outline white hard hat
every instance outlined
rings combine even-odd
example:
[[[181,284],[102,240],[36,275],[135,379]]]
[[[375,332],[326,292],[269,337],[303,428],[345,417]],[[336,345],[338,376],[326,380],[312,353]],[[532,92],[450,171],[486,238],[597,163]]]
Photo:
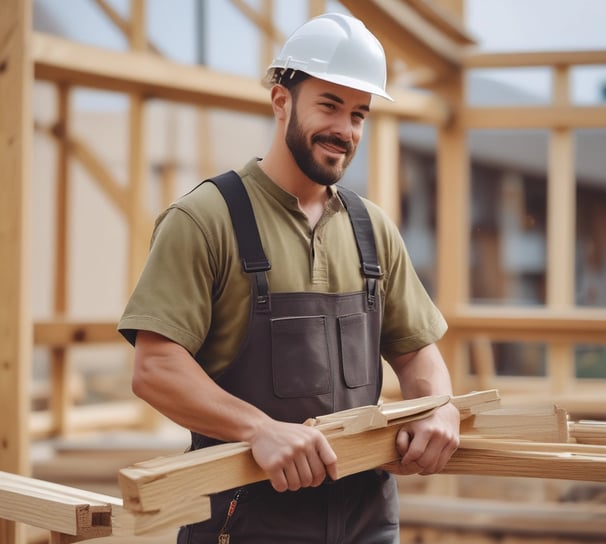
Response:
[[[383,47],[377,39],[365,26],[361,21],[351,16],[335,13],[329,13],[314,18],[302,25],[287,39],[278,56],[270,65],[263,81],[266,86],[271,86],[275,81],[274,75],[277,70],[283,72],[289,69],[301,71],[313,77],[373,94],[392,100],[385,91],[386,79],[386,61]]]

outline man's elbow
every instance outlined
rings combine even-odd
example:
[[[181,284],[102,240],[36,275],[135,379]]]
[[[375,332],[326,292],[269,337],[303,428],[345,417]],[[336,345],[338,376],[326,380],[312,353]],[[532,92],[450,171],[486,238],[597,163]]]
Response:
[[[143,400],[148,401],[154,389],[154,374],[148,359],[135,354],[135,359],[133,371],[131,379],[131,389],[134,395]]]

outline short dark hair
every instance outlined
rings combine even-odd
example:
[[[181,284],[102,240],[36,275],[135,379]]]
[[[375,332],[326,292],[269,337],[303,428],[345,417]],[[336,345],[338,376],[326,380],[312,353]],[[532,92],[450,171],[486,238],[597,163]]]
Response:
[[[280,84],[290,91],[292,94],[297,86],[311,76],[308,74],[299,70],[288,69],[284,70],[276,69],[271,80],[272,84]]]

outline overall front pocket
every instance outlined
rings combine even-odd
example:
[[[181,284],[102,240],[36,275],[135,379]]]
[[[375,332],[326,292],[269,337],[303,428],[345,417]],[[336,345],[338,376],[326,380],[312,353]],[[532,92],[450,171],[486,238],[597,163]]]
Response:
[[[279,398],[299,398],[312,397],[329,393],[331,384],[326,316],[305,316],[271,319],[272,364],[274,392]]]

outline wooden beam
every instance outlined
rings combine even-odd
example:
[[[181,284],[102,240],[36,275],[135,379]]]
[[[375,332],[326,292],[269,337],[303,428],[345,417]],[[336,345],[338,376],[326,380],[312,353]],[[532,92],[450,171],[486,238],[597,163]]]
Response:
[[[139,463],[120,471],[119,481],[126,509],[133,512],[143,512],[160,510],[172,500],[179,498],[179,502],[186,502],[189,495],[209,494],[267,479],[267,475],[255,462],[248,443],[229,443],[189,452],[182,455]],[[397,457],[395,446],[395,435],[404,422],[426,416],[436,407],[442,405],[450,399],[446,397],[429,397],[387,404],[380,407],[373,406],[341,412],[318,419],[317,428],[325,433],[338,458],[338,478],[363,470],[376,467]],[[395,411],[391,409],[394,405],[398,407]]]
[[[29,442],[27,428],[29,409],[28,383],[30,378],[32,330],[29,295],[30,267],[31,181],[30,177],[31,151],[31,102],[32,82],[31,33],[31,2],[27,0],[7,0],[0,3],[0,173],[0,273],[0,368],[0,469],[23,474],[29,473]],[[23,527],[0,520],[0,541],[6,544],[21,544],[26,541]]]
[[[453,11],[445,8],[440,3],[433,0],[402,0],[444,35],[458,43],[464,45],[475,45],[476,41],[467,31],[461,21],[462,18],[456,16]]]
[[[583,342],[603,344],[606,333],[606,311],[602,309],[592,309],[586,308],[567,311],[555,311],[544,308],[462,307],[455,312],[446,314],[451,331],[466,338],[473,338],[479,334],[483,334],[494,340],[525,340],[546,341],[563,340],[573,342]]]
[[[55,127],[57,154],[55,203],[55,252],[54,275],[54,295],[53,306],[55,316],[64,317],[68,309],[69,261],[70,218],[71,206],[70,163],[68,137],[70,130],[70,102],[71,88],[60,82],[57,86],[57,119]],[[51,384],[50,407],[54,430],[58,435],[66,431],[67,414],[70,403],[68,380],[68,354],[65,347],[56,347],[50,350],[50,380]]]
[[[397,51],[399,58],[430,67],[444,75],[453,74],[456,67],[460,66],[463,58],[463,50],[460,44],[445,35],[410,6],[402,2],[395,2],[388,0],[369,0],[362,2],[355,0],[342,0],[341,3],[355,16],[361,19],[380,41],[388,45],[390,51]]]
[[[547,271],[546,304],[551,309],[563,309],[572,308],[575,304],[575,296],[576,210],[576,184],[574,160],[574,136],[571,130],[557,128],[550,135],[547,193]]]
[[[183,65],[143,52],[121,52],[102,49],[35,32],[32,40],[36,79],[67,82],[71,85],[122,92],[140,92],[148,98],[155,98],[227,109],[268,116],[272,114],[267,90],[255,79],[222,73],[200,66]],[[392,103],[385,100],[373,100],[372,111],[389,113],[402,118],[442,124],[449,118],[450,110],[446,102],[435,96],[420,92],[395,90],[393,94],[396,102]]]
[[[266,115],[272,115],[267,92],[258,81],[249,78],[217,72],[204,67],[179,64],[145,52],[123,52],[108,50],[77,43],[50,35],[33,33],[33,51],[36,79],[58,81],[62,80],[78,86],[128,93],[139,92],[148,97],[209,106]]]
[[[464,104],[464,82],[461,76],[452,79],[440,89],[441,94],[453,107],[455,114],[451,122],[441,127],[438,132],[437,193],[437,262],[438,266],[437,285],[437,302],[443,312],[451,312],[457,307],[468,302],[469,297],[470,213],[470,188],[467,140],[464,127],[459,113]]]
[[[566,411],[555,406],[541,406],[539,407],[502,407],[475,414],[461,422],[461,433],[469,437],[477,436],[493,438],[530,440],[540,442],[567,442],[569,438],[567,416]]]
[[[470,439],[462,438],[460,447],[451,458],[442,474],[469,474],[495,476],[546,478],[599,482],[606,483],[606,447],[569,444],[545,444],[529,441],[511,442],[495,439]]]
[[[114,321],[104,322],[84,322],[56,319],[58,320],[35,322],[34,327],[33,341],[35,345],[42,345],[50,347],[61,347],[78,344],[113,343],[117,343],[121,341],[121,337],[117,330],[117,325]]]
[[[93,429],[97,431],[114,431],[118,429],[141,429],[144,412],[142,403],[136,400],[130,401],[117,401],[71,407],[68,416],[68,425],[70,432],[75,433],[89,432]],[[54,433],[53,423],[48,411],[31,413],[29,421],[29,431],[32,439],[42,439],[51,437]]]
[[[400,168],[399,123],[394,117],[381,114],[373,117],[370,124],[369,147],[368,197],[383,209],[396,225],[400,224],[401,217],[399,176]]]
[[[51,531],[51,543],[67,544],[84,540],[106,537],[132,537],[142,534],[151,534],[182,525],[210,518],[210,499],[205,496],[192,497],[187,504],[176,502],[170,508],[166,508],[161,512],[150,512],[143,515],[134,516],[122,508],[122,499],[36,479],[23,477],[0,471],[0,518],[14,520]]]
[[[606,64],[606,50],[588,50],[584,51],[560,51],[538,52],[514,52],[484,53],[469,51],[463,56],[463,63],[466,68],[516,68],[523,67],[556,66],[595,65],[601,65]]]
[[[58,533],[86,538],[93,538],[111,535],[111,518],[112,506],[121,504],[120,499],[83,491],[61,485],[25,477],[5,472],[0,472],[0,518],[21,522]]]
[[[522,129],[545,128],[602,128],[606,126],[606,106],[562,106],[558,107],[548,106],[541,107],[535,106],[528,106],[524,107],[467,107],[462,112],[464,129]]]

